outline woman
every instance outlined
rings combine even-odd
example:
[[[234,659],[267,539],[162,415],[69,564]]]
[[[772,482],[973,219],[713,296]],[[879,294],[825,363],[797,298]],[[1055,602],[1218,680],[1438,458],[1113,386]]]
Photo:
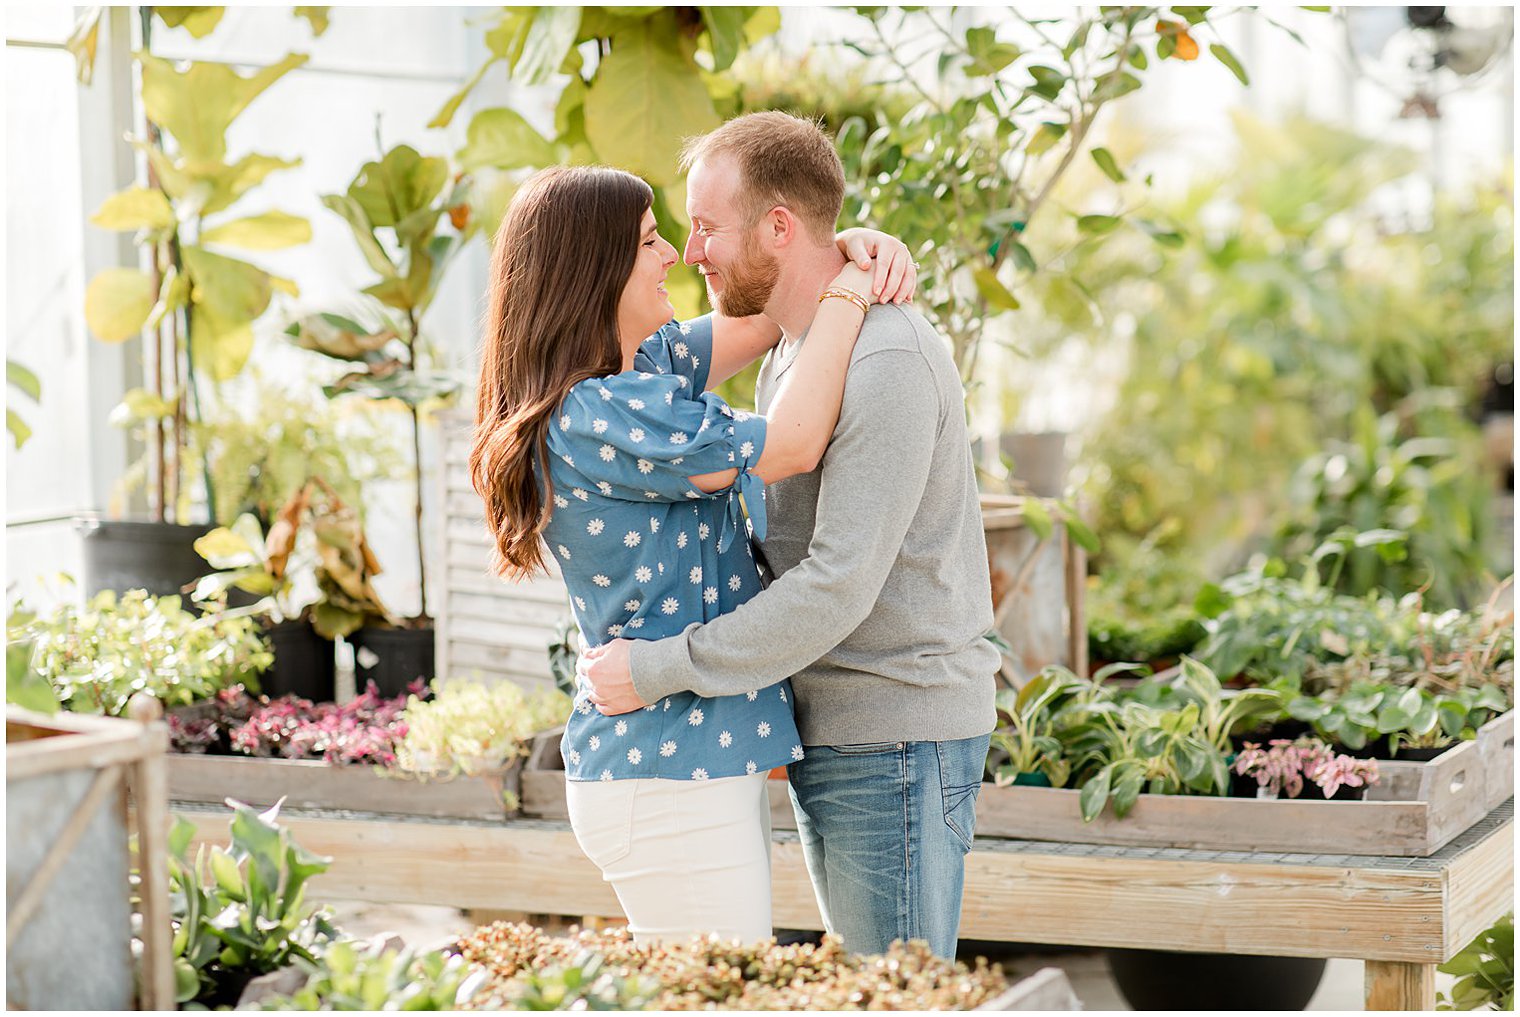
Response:
[[[824,296],[790,379],[765,417],[734,411],[708,389],[777,342],[780,330],[766,319],[707,318],[677,325],[664,283],[676,250],[657,234],[649,186],[632,175],[600,166],[543,170],[518,191],[495,240],[482,347],[477,424],[470,468],[496,547],[495,571],[513,579],[543,570],[550,555],[561,570],[586,647],[617,637],[659,638],[733,610],[762,588],[748,533],[764,527],[763,484],[815,468],[837,421],[847,367],[871,294],[872,274],[848,263]],[[562,742],[571,823],[581,847],[614,886],[637,940],[673,939],[708,933],[752,942],[771,935],[767,772],[802,756],[787,681],[746,695],[708,700],[686,692],[624,717],[604,717],[580,690]],[[876,265],[892,299],[912,294],[906,248],[879,234],[852,231],[848,249],[892,251]]]

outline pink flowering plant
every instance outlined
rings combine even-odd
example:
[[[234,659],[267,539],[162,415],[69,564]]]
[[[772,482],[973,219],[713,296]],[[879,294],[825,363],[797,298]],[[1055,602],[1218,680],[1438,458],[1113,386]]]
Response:
[[[176,752],[208,752],[225,739],[225,746],[234,754],[293,759],[319,759],[330,764],[396,766],[396,747],[408,732],[404,713],[410,697],[427,697],[430,691],[420,678],[409,686],[407,694],[383,699],[372,681],[364,693],[345,703],[314,703],[292,695],[273,700],[250,696],[241,688],[226,690],[228,694],[217,697],[217,711],[183,717],[170,716],[171,738]]]
[[[1332,798],[1341,788],[1370,786],[1378,781],[1377,762],[1336,753],[1324,742],[1310,736],[1295,740],[1273,739],[1265,750],[1257,743],[1247,741],[1231,767],[1236,774],[1255,778],[1259,787],[1272,797],[1298,798],[1307,780],[1318,786],[1326,799]]]

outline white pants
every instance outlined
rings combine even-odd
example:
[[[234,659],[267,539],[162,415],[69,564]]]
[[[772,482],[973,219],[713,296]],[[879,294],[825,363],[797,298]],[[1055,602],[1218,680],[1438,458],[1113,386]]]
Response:
[[[770,818],[766,772],[754,775],[699,781],[648,779],[566,782],[568,813],[578,843],[616,892],[636,942],[679,941],[716,932],[720,937],[750,943],[771,937]]]

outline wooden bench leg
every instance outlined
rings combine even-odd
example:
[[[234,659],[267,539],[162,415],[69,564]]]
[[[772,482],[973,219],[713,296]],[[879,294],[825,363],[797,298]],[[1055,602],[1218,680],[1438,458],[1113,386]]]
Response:
[[[1436,1002],[1435,981],[1436,965],[1430,964],[1367,960],[1365,964],[1365,1009],[1369,1011],[1434,1011]]]

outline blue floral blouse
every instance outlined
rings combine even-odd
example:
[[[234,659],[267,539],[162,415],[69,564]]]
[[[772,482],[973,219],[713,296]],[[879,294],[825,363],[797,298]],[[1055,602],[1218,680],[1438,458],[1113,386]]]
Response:
[[[585,647],[618,638],[661,639],[734,610],[762,589],[749,531],[764,537],[764,483],[752,473],[765,442],[766,419],[731,409],[719,396],[704,391],[712,349],[711,318],[680,324],[672,321],[640,346],[632,370],[579,382],[568,393],[547,435],[554,506],[543,539],[558,560]],[[684,691],[629,714],[606,718],[590,704],[587,687],[578,688],[561,747],[569,780],[644,778],[698,780],[755,774],[803,757],[787,681],[743,695],[709,699]],[[738,468],[735,485],[709,495],[692,486],[690,476]]]

